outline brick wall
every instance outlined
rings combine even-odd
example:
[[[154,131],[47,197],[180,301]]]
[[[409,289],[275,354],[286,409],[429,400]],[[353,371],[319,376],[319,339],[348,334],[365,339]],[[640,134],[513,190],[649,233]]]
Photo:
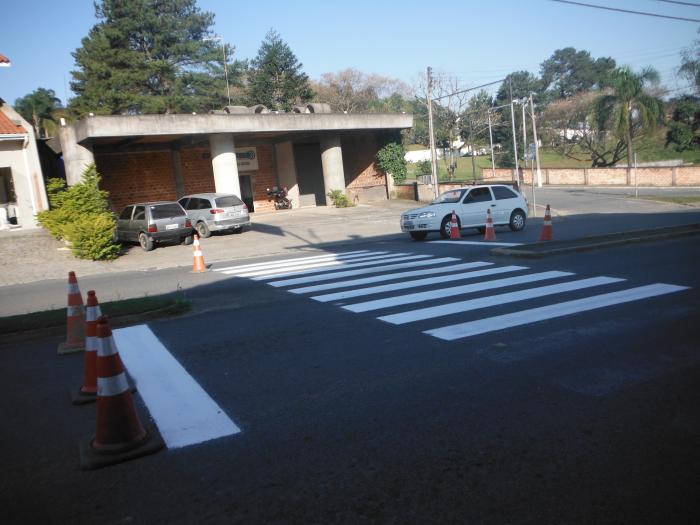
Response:
[[[157,152],[101,153],[95,153],[95,160],[97,168],[102,178],[100,188],[110,192],[110,203],[113,210],[118,213],[124,206],[137,202],[141,202],[176,199],[176,190],[174,177],[171,168],[171,155],[169,151]]]
[[[215,187],[211,157],[209,148],[204,147],[202,148],[194,148],[182,149],[180,152],[180,160],[184,185],[185,194],[204,193],[215,192]]]
[[[345,176],[346,192],[349,198],[356,202],[369,202],[386,200],[386,181],[384,173],[379,170],[374,162],[378,148],[377,138],[374,134],[361,134],[342,136],[342,144],[343,167]]]
[[[615,168],[545,168],[541,170],[543,183],[554,185],[580,185],[603,186],[610,185],[627,186],[627,167],[617,167]],[[700,186],[700,166],[681,166],[677,167],[638,167],[636,171],[637,185],[662,187],[671,186]],[[481,170],[484,181],[495,180],[508,180],[512,178],[514,170],[507,168],[496,168],[494,175],[489,167]],[[520,170],[525,183],[530,184],[532,180],[533,169]],[[635,185],[635,170],[633,169],[630,176],[630,185]]]
[[[247,175],[251,177],[251,182],[253,189],[254,206],[256,211],[267,210],[274,210],[274,201],[268,200],[267,189],[279,185],[274,160],[274,150],[272,145],[256,145],[258,161],[258,170],[254,171],[247,171],[238,173],[242,176]]]

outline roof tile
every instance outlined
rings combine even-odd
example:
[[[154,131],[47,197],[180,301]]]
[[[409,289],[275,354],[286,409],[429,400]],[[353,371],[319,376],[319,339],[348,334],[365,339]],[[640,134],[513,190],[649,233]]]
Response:
[[[25,128],[22,125],[16,124],[4,113],[0,110],[0,135],[22,134],[26,134],[27,132]]]

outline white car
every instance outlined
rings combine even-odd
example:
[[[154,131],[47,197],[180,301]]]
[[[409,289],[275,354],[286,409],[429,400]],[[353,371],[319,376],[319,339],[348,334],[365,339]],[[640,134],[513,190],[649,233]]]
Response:
[[[455,211],[460,229],[471,227],[477,228],[482,234],[485,230],[487,212],[490,208],[494,225],[508,225],[512,231],[521,231],[526,225],[528,204],[524,196],[508,185],[498,185],[494,184],[465,187],[444,192],[437,199],[427,206],[411,210],[401,215],[401,231],[409,233],[414,240],[424,240],[429,232],[439,232],[443,238],[450,238],[452,212]]]

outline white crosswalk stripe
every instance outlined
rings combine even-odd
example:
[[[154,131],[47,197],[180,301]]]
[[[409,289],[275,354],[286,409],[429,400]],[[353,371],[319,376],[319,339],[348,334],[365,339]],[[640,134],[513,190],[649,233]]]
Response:
[[[350,312],[359,313],[389,310],[376,319],[395,325],[439,320],[448,317],[455,322],[460,315],[470,320],[423,330],[426,325],[421,325],[422,333],[444,340],[449,341],[597,309],[682,291],[688,287],[659,283],[622,289],[567,301],[565,295],[575,293],[582,294],[595,287],[617,287],[626,280],[618,277],[597,276],[571,280],[575,273],[555,270],[536,272],[525,266],[501,265],[483,261],[461,262],[459,258],[414,254],[359,250],[344,253],[292,258],[247,265],[233,266],[219,269],[222,273],[250,278],[323,303],[333,303]],[[562,302],[535,307],[528,303],[550,296],[563,296]],[[426,290],[401,295],[395,292],[417,288]],[[498,315],[488,314],[495,308],[512,312]],[[525,309],[512,311],[517,303],[526,303]],[[494,279],[490,277],[514,272],[518,274]],[[373,295],[380,297],[370,300],[356,300]],[[513,288],[501,293],[490,293],[503,288]],[[415,308],[419,303],[431,303],[422,307]],[[457,284],[468,279],[475,282]],[[477,312],[478,319],[468,312]]]

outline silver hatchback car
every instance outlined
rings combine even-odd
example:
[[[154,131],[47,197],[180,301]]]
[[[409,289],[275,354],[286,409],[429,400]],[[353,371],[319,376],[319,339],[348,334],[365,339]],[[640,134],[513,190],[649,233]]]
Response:
[[[200,237],[207,238],[215,231],[234,231],[238,234],[250,225],[250,218],[247,206],[239,197],[233,194],[215,193],[202,193],[185,196],[178,201],[185,210],[193,225]]]
[[[119,215],[114,237],[116,242],[138,242],[145,251],[151,251],[156,243],[167,242],[180,242],[184,244],[191,244],[193,239],[193,231],[191,222],[180,205],[176,202],[161,201],[157,202],[138,203],[125,207]]]

